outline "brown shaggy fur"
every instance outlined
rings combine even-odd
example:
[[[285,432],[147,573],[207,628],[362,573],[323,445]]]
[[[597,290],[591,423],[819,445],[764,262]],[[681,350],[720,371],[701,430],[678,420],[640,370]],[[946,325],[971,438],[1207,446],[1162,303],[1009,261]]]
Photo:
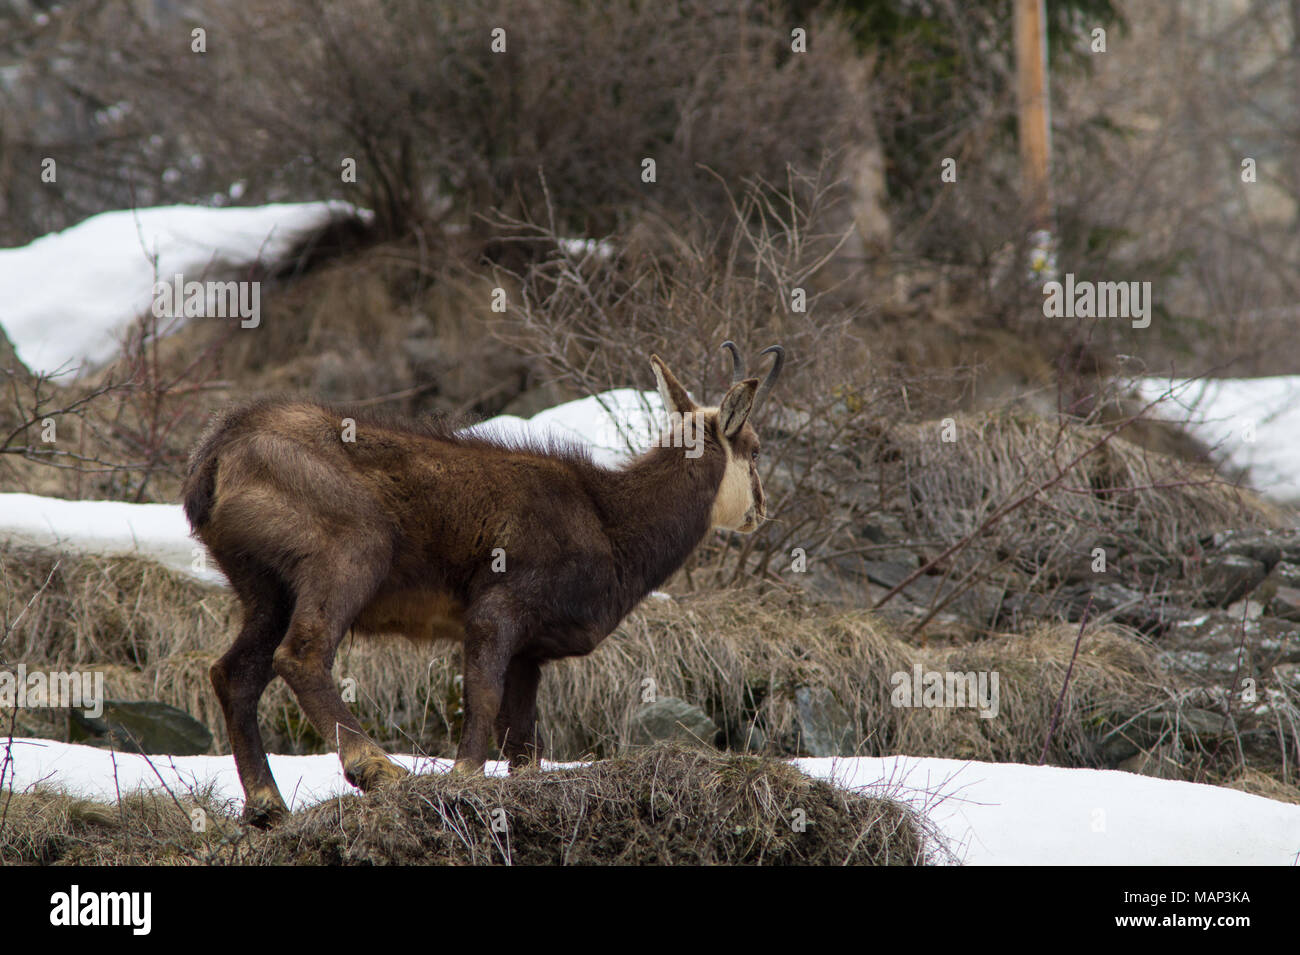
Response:
[[[401,775],[344,704],[330,674],[338,644],[347,632],[403,634],[413,640],[452,639],[464,642],[465,723],[456,761],[462,772],[482,769],[492,730],[513,766],[536,758],[536,694],[543,662],[591,652],[638,602],[677,570],[713,525],[750,532],[766,517],[757,468],[758,437],[747,422],[759,388],[756,378],[735,382],[717,409],[699,409],[658,357],[651,357],[667,409],[699,421],[703,453],[660,445],[618,471],[599,467],[575,447],[526,445],[460,434],[440,422],[422,425],[351,413],[346,409],[300,400],[268,400],[237,407],[219,416],[192,456],[182,498],[189,520],[231,583],[245,610],[243,627],[230,650],[211,669],[253,822],[269,823],[285,811],[267,762],[256,720],[257,700],[276,674],[285,679],[318,732],[335,741],[348,779],[365,790],[381,786]]]

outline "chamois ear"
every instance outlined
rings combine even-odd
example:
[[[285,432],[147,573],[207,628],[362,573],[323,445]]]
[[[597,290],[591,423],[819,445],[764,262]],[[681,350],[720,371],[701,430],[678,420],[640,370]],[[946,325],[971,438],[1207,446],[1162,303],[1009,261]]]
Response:
[[[719,422],[722,432],[728,439],[732,439],[744,426],[753,408],[756,391],[759,383],[757,379],[749,378],[734,384],[722,400],[719,411]]]
[[[651,361],[657,383],[657,387],[663,403],[665,412],[670,413],[676,412],[683,414],[698,409],[685,389],[659,357],[652,354]]]

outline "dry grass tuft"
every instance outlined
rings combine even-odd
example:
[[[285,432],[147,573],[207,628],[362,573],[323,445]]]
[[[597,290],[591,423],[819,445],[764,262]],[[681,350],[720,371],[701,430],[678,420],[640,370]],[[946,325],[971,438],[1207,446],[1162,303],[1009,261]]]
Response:
[[[704,708],[723,731],[718,742],[732,749],[789,755],[807,753],[795,696],[800,687],[827,689],[844,712],[855,749],[860,755],[921,755],[1035,762],[1038,757],[1073,649],[1074,630],[1059,628],[947,647],[920,647],[901,638],[887,614],[792,605],[779,595],[719,592],[669,600],[648,599],[592,655],[547,666],[538,703],[547,755],[557,759],[613,756],[626,748],[632,716],[653,687],[655,697],[678,697]],[[0,663],[25,662],[30,669],[102,669],[110,699],[157,699],[184,709],[210,729],[218,752],[226,751],[225,729],[206,671],[233,638],[238,616],[234,598],[140,561],[65,556],[46,593],[29,610],[3,650]],[[335,677],[355,681],[357,714],[366,728],[388,750],[452,756],[460,727],[460,648],[452,643],[424,649],[396,639],[365,642],[348,637],[339,651]],[[1147,645],[1118,629],[1094,628],[1084,638],[1049,759],[1060,765],[1100,766],[1095,743],[1106,721],[1164,700],[1162,676]],[[901,708],[891,704],[895,673],[909,674],[918,663],[926,670],[999,672],[1000,715],[987,720],[968,709]],[[261,723],[270,752],[328,752],[282,681],[274,681],[261,702]],[[6,551],[0,558],[11,606],[20,608],[48,577],[48,566],[30,555]],[[61,737],[67,720],[63,711],[22,710],[16,733]],[[0,713],[5,729],[12,713]]]
[[[955,582],[967,574],[989,576],[995,568],[1011,573],[1018,589],[1045,591],[1099,547],[1157,560],[1176,561],[1191,540],[1212,530],[1266,525],[1277,516],[1254,495],[1226,482],[1207,469],[1144,448],[1109,433],[1119,426],[1088,425],[1022,414],[1004,412],[954,416],[950,423],[956,440],[943,440],[947,419],[891,428],[881,448],[882,482],[887,496],[917,539],[951,542],[976,537],[954,562],[950,577]],[[1044,488],[984,533],[976,533],[993,512],[1038,488]]]
[[[375,797],[348,797],[297,815],[282,829],[272,832],[249,860],[274,864],[312,862],[326,864],[694,864],[814,865],[819,864],[915,864],[922,861],[924,846],[920,819],[894,802],[855,795],[808,777],[787,764],[752,756],[720,756],[682,749],[660,748],[579,768],[501,778],[414,777]],[[808,824],[802,833],[793,826],[796,810],[803,810]]]
[[[71,796],[54,789],[39,788],[29,792],[6,794],[0,800],[4,823],[0,827],[0,859],[4,864],[147,865],[206,864],[217,861],[217,853],[239,843],[241,836],[226,807],[216,803],[207,792],[174,795],[164,792],[141,792],[125,794],[116,806]],[[204,831],[195,831],[196,812],[205,820]]]
[[[1300,805],[1300,786],[1290,784],[1274,776],[1259,770],[1247,767],[1243,769],[1234,777],[1222,783],[1225,787],[1283,802]]]
[[[882,616],[865,612],[802,613],[725,593],[675,602],[649,602],[637,610],[608,642],[586,659],[553,666],[545,676],[540,707],[554,753],[613,752],[628,735],[628,721],[640,702],[645,679],[653,679],[657,695],[679,697],[703,706],[722,727],[726,743],[739,750],[759,738],[769,753],[804,753],[795,691],[802,686],[828,689],[850,719],[857,755],[912,755],[1037,763],[1073,650],[1075,631],[1059,626],[947,648],[922,648],[898,638]],[[1146,645],[1120,630],[1095,629],[1085,634],[1048,759],[1058,765],[1100,766],[1097,744],[1103,725],[1115,714],[1135,711],[1162,697],[1154,654]],[[973,709],[905,707],[893,706],[894,674],[911,674],[918,663],[925,670],[999,673],[999,715],[985,720]]]
[[[145,672],[182,652],[211,649],[215,632],[229,632],[236,624],[233,596],[204,585],[149,560],[133,558],[101,558],[43,552],[5,545],[0,548],[0,609],[8,620],[17,619],[26,604],[48,579],[50,584],[25,613],[0,650],[0,660],[17,660],[61,670],[89,663],[123,666]]]
[[[266,833],[240,828],[204,795],[173,800],[165,794],[134,794],[112,808],[48,792],[16,795],[0,837],[0,856],[5,862],[96,864],[175,864],[352,865],[483,864],[593,865],[672,864],[809,865],[830,864],[917,865],[941,850],[932,832],[916,813],[890,800],[859,795],[806,776],[788,764],[753,756],[726,756],[662,747],[588,766],[494,778],[415,775],[382,792],[332,800],[291,816],[281,827]],[[191,831],[194,808],[202,808],[210,820],[203,833]]]

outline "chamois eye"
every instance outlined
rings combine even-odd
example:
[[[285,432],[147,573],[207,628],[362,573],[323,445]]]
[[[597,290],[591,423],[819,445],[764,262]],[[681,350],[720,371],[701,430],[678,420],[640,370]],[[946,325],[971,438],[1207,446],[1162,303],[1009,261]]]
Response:
[[[751,457],[753,462],[757,464],[759,457],[759,450],[755,449],[752,453]]]

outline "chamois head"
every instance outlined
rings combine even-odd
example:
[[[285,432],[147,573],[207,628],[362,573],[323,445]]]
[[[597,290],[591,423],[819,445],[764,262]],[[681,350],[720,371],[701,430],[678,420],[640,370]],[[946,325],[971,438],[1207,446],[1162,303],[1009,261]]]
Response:
[[[697,441],[714,435],[726,458],[725,470],[712,508],[711,523],[713,527],[749,533],[757,529],[766,518],[766,504],[758,469],[760,442],[749,420],[769,392],[780,373],[784,358],[783,346],[773,344],[760,354],[775,354],[773,364],[763,382],[746,376],[746,363],[733,341],[725,341],[722,347],[730,352],[732,359],[732,384],[717,407],[700,407],[691,399],[686,390],[657,355],[650,356],[659,392],[670,421],[670,432],[659,439],[662,446],[694,446],[688,436],[694,435]]]

